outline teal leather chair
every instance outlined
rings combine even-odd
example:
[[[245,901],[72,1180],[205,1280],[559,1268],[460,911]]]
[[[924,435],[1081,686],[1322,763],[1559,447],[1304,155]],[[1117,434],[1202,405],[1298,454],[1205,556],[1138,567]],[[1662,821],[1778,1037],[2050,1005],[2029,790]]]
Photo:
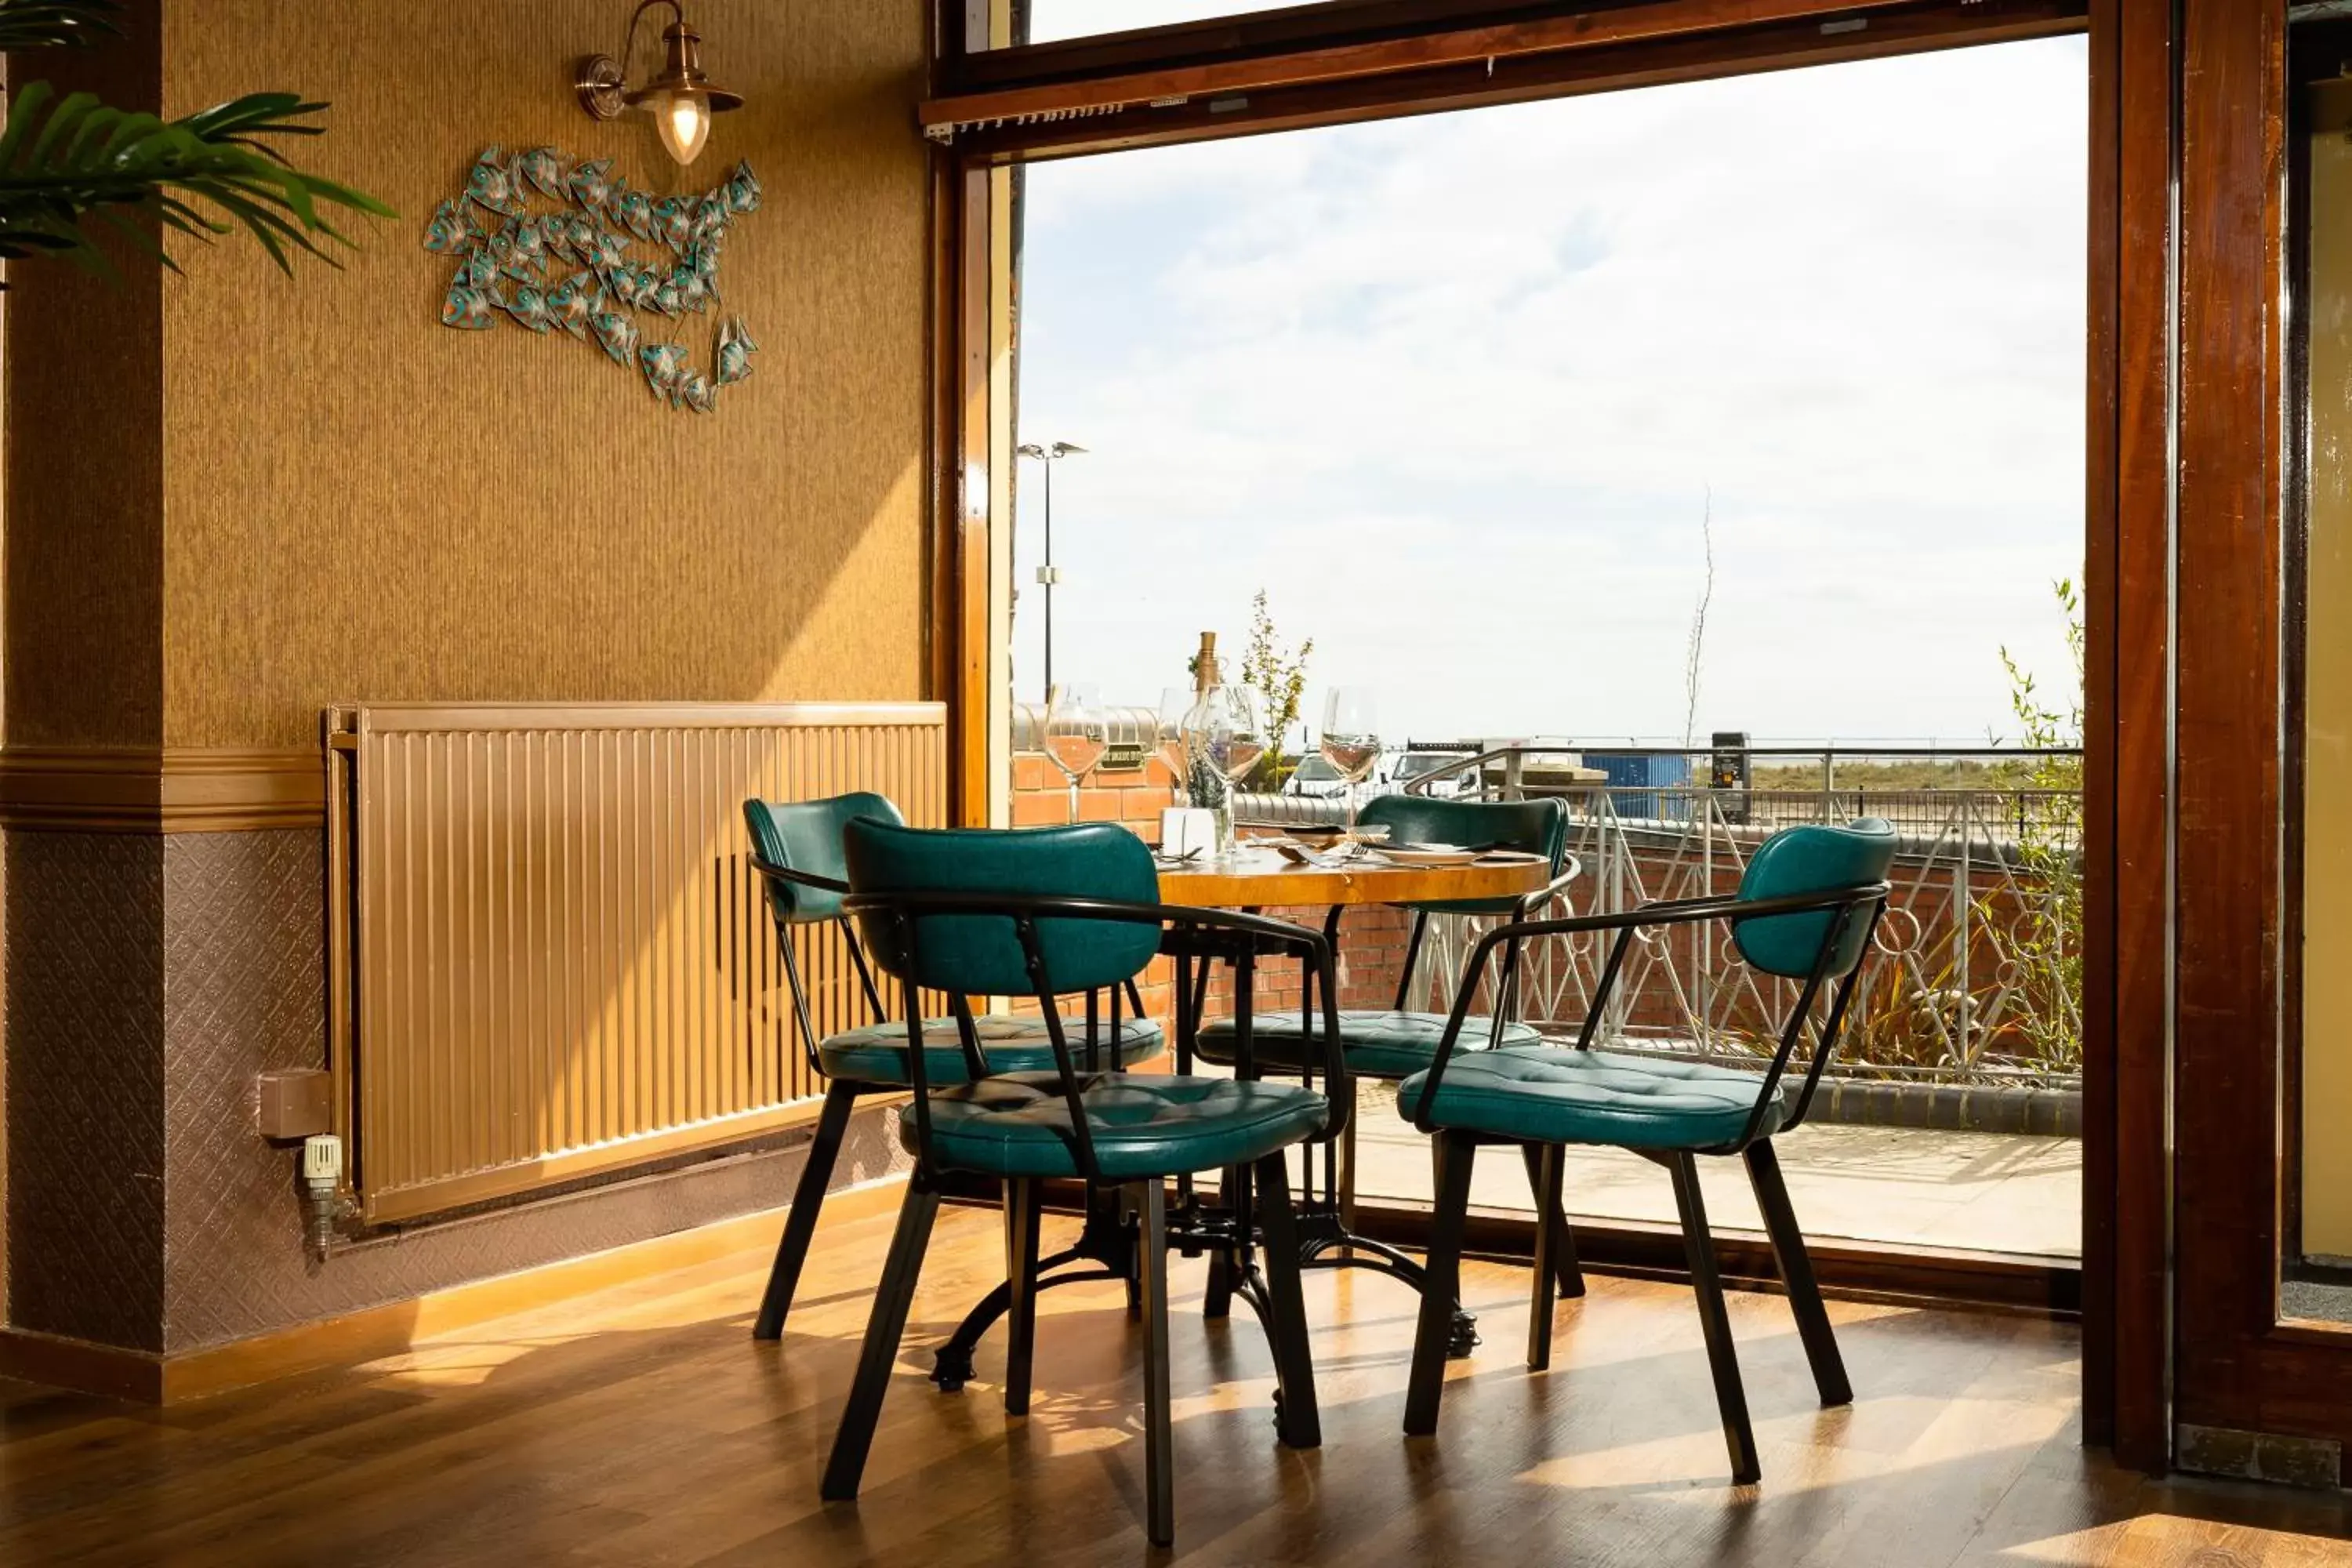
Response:
[[[877,1019],[890,1019],[862,948],[841,907],[846,887],[842,830],[849,821],[902,822],[895,805],[877,794],[856,793],[805,802],[746,801],[742,808],[753,849],[753,868],[762,875],[805,1059],[813,1075],[828,1085],[812,1143],[790,1207],[753,1331],[761,1341],[780,1338],[856,1101],[866,1095],[905,1092],[912,1081],[903,1022],[886,1021],[820,1037],[814,1026],[793,941],[796,929],[839,921],[866,1001]],[[1102,1064],[1116,1068],[1157,1057],[1165,1047],[1162,1031],[1144,1015],[1139,1001],[1122,1016],[1120,993],[1112,994],[1107,1031],[1091,994],[1083,1037]],[[971,1021],[992,1070],[1051,1070],[1055,1058],[1044,1019],[1031,1016],[991,1016]],[[923,1030],[930,1082],[958,1082],[966,1069],[957,1018],[925,1019]]]
[[[1837,1041],[1864,953],[1885,908],[1897,837],[1885,821],[1866,817],[1844,826],[1805,826],[1777,832],[1755,850],[1735,896],[1654,903],[1624,914],[1515,923],[1488,932],[1475,950],[1462,994],[1465,999],[1494,952],[1544,936],[1617,931],[1575,1047],[1457,1051],[1469,1023],[1458,1000],[1436,1059],[1400,1086],[1400,1112],[1437,1140],[1436,1206],[1404,1422],[1408,1436],[1435,1432],[1450,1324],[1439,1307],[1456,1289],[1474,1157],[1482,1143],[1512,1143],[1538,1153],[1538,1214],[1558,1208],[1565,1144],[1626,1148],[1665,1166],[1671,1174],[1736,1485],[1757,1482],[1760,1471],[1698,1179],[1696,1157],[1740,1155],[1748,1173],[1823,1405],[1850,1404],[1853,1394],[1770,1140],[1802,1122]],[[1753,970],[1799,984],[1774,1055],[1759,1073],[1590,1047],[1632,938],[1643,929],[1727,921],[1738,952]],[[1538,1226],[1528,1364],[1536,1371],[1549,1364],[1552,1309],[1546,1285],[1552,1226]],[[1792,1093],[1785,1077],[1809,1032],[1813,1050]]]
[[[1054,1064],[1049,1071],[1001,1071],[983,1054],[974,1029],[961,1027],[961,1072],[934,1082],[919,1021],[908,1024],[913,1099],[899,1125],[916,1162],[822,1489],[827,1500],[855,1498],[946,1178],[962,1173],[1003,1183],[1011,1309],[1005,1391],[1007,1411],[1025,1415],[1030,1394],[1040,1180],[1080,1178],[1091,1191],[1118,1185],[1138,1220],[1136,1265],[1146,1331],[1145,1417],[1149,1535],[1159,1545],[1173,1542],[1173,1489],[1168,1313],[1166,1178],[1211,1169],[1250,1168],[1259,1193],[1256,1218],[1267,1252],[1265,1311],[1277,1374],[1276,1432],[1287,1447],[1316,1447],[1320,1441],[1284,1151],[1343,1130],[1349,1083],[1336,1037],[1323,1038],[1328,1098],[1302,1084],[1082,1070],[1056,1005],[1063,995],[1126,985],[1157,955],[1168,932],[1223,932],[1248,949],[1276,948],[1301,958],[1330,997],[1330,948],[1319,933],[1265,918],[1161,905],[1150,852],[1127,829],[1104,824],[1015,831],[922,831],[862,817],[846,824],[845,841],[852,912],[877,964],[912,995],[919,988],[947,993],[965,1022],[971,995],[1028,994],[1040,1004]]]
[[[1373,798],[1359,813],[1362,826],[1388,827],[1392,841],[1508,848],[1544,857],[1551,873],[1546,886],[1522,897],[1402,905],[1414,914],[1393,1005],[1386,1011],[1349,1010],[1339,1013],[1339,1034],[1352,1074],[1395,1083],[1424,1069],[1435,1058],[1448,1025],[1447,1015],[1412,1009],[1416,974],[1430,919],[1434,914],[1487,915],[1524,921],[1570,886],[1580,870],[1568,850],[1569,813],[1557,797],[1502,802],[1442,800],[1401,794]],[[1388,1245],[1354,1235],[1347,1221],[1353,1210],[1355,1163],[1352,1138],[1343,1150],[1344,1172],[1328,1195],[1338,1218],[1334,1224],[1310,1223],[1307,1244],[1310,1266],[1368,1268],[1421,1288],[1421,1265]],[[1493,1015],[1466,1021],[1464,1030],[1492,1047],[1522,1047],[1541,1045],[1539,1031],[1517,1018],[1517,950],[1506,951]],[[1301,1010],[1255,1015],[1248,1022],[1257,1069],[1296,1070],[1305,1058],[1306,1015]],[[1584,1288],[1564,1214],[1555,1215],[1554,1273],[1562,1297],[1581,1296]],[[1234,1063],[1236,1019],[1211,1021],[1198,1031],[1197,1054],[1212,1063]],[[1452,1343],[1454,1354],[1466,1355],[1477,1343],[1473,1317],[1457,1311]],[[1338,950],[1343,908],[1332,909],[1324,932]],[[1539,1180],[1532,1150],[1528,1163],[1531,1184]]]

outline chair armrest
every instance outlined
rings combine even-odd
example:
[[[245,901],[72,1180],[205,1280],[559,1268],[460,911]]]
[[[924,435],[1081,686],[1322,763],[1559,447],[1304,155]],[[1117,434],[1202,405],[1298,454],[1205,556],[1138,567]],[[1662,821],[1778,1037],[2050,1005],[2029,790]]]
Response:
[[[782,866],[768,860],[755,853],[750,858],[754,870],[765,877],[836,894],[846,894],[849,890],[848,884],[845,881]]]
[[[1518,900],[1519,919],[1525,920],[1530,912],[1542,907],[1567,890],[1581,875],[1581,864],[1573,854],[1566,855],[1563,869],[1543,887],[1524,896]]]
[[[1872,931],[1891,889],[1885,881],[1864,886],[1745,900],[1735,895],[1651,903],[1628,911],[1507,923],[1483,934],[1465,966],[1438,1050],[1423,1078],[1423,1088],[1410,1115],[1414,1124],[1428,1132],[1427,1113],[1444,1070],[1457,1046],[1470,1000],[1496,948],[1538,937],[1614,931],[1621,933],[1580,1037],[1580,1046],[1589,1041],[1594,1019],[1628,939],[1641,929],[1801,913],[1843,911],[1844,917],[1825,934],[1820,957],[1769,1068],[1742,1143],[1752,1141],[1768,1101],[1796,1046],[1804,1016],[1824,976],[1827,962],[1854,910],[1870,904]],[[1834,1040],[1833,1034],[1824,1038],[1808,1075],[1808,1099]],[[1832,1019],[1841,1019],[1858,962],[1839,991]]]

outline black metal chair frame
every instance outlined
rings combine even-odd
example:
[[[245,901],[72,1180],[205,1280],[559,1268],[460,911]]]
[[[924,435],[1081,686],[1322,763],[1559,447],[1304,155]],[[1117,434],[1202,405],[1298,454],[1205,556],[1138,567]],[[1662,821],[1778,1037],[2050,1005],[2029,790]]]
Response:
[[[849,895],[843,912],[889,920],[908,973],[919,973],[919,926],[926,917],[997,915],[1011,921],[1055,1058],[1061,1093],[1071,1118],[1074,1162],[1090,1194],[1117,1186],[1137,1220],[1131,1250],[1146,1333],[1146,1456],[1149,1534],[1155,1545],[1173,1542],[1173,1492],[1166,1256],[1185,1239],[1171,1231],[1162,1179],[1108,1182],[1096,1154],[1082,1080],[1066,1040],[1037,921],[1072,920],[1147,923],[1195,937],[1214,932],[1248,953],[1267,946],[1297,954],[1324,983],[1326,1082],[1339,1091],[1352,1087],[1337,1034],[1331,949],[1318,932],[1262,917],[1174,905],[1019,894],[909,892]],[[824,1476],[822,1496],[831,1501],[856,1498],[941,1195],[942,1165],[935,1151],[920,1017],[912,981],[901,980],[907,996],[917,1163],[876,1298],[851,1393]],[[1212,1239],[1247,1249],[1261,1233],[1268,1258],[1259,1310],[1272,1345],[1276,1372],[1276,1421],[1279,1440],[1294,1449],[1319,1447],[1320,1434],[1285,1157],[1278,1150],[1255,1163],[1256,1180],[1268,1195],[1255,1212],[1236,1216],[1237,1232]],[[1003,1178],[1010,1324],[1004,1397],[1008,1414],[1027,1414],[1039,1266],[1038,1178]],[[991,1076],[963,997],[957,997],[955,1015],[971,1082]],[[1331,1093],[1327,1122],[1309,1142],[1343,1136],[1349,1114],[1345,1093]]]
[[[813,1020],[790,923],[775,918],[780,956],[793,1001],[803,1058],[812,1078],[827,1087],[752,1329],[755,1340],[772,1341],[781,1337],[856,1104],[864,1096],[907,1093],[907,1084],[836,1078],[825,1072],[818,1053],[819,1036]],[[827,922],[839,925],[867,1006],[878,1021],[890,1016],[853,924],[844,914],[803,923],[813,929]],[[763,878],[837,895],[848,893],[846,882],[780,865],[754,854],[751,866]],[[1098,993],[1087,993],[1088,1071],[1099,1068]],[[1116,1043],[1122,1022],[1122,995],[1114,989],[1108,1007],[1108,1037]],[[1145,1016],[1139,995],[1130,983],[1123,996],[1138,1019]],[[971,1341],[975,1343],[1003,1306],[973,1327]],[[1046,1262],[1047,1269],[1074,1260],[1066,1252]],[[961,1035],[974,1027],[966,1016],[959,1019]],[[964,1346],[963,1365],[969,1375],[970,1344]],[[1038,1287],[1068,1282],[1055,1277]],[[1072,1278],[1099,1278],[1092,1272]]]
[[[1333,1156],[1324,1160],[1318,1197],[1314,1160],[1306,1157],[1297,1224],[1303,1268],[1362,1268],[1395,1279],[1420,1293],[1425,1289],[1425,1267],[1403,1250],[1355,1231],[1357,1152],[1353,1121]],[[1191,1044],[1205,1006],[1209,964],[1192,977],[1179,958],[1177,1047],[1179,1071],[1189,1070]],[[1585,1288],[1559,1195],[1555,1189],[1549,1202],[1555,1212],[1557,1237],[1551,1264],[1560,1298],[1581,1297]],[[1517,947],[1507,952],[1496,994],[1489,1044],[1500,1044],[1503,1031],[1516,1015],[1518,981]],[[1413,978],[1432,910],[1399,904],[1414,914],[1392,1010],[1409,1011]],[[1573,855],[1548,885],[1516,899],[1509,919],[1518,923],[1565,891],[1582,873]],[[1448,1355],[1466,1358],[1479,1343],[1475,1317],[1454,1300]],[[1248,1283],[1229,1284],[1214,1258],[1204,1315],[1223,1316],[1229,1296]],[[1247,977],[1237,975],[1234,989],[1237,1038],[1245,1032],[1252,987]],[[1327,914],[1322,933],[1336,956],[1347,905],[1334,905]],[[1526,1163],[1539,1204],[1545,1201],[1538,1160],[1531,1149]],[[1302,1018],[1315,1006],[1311,984],[1302,988]],[[1475,992],[1475,979],[1466,972],[1457,1004]],[[1188,1183],[1180,1186],[1180,1204],[1195,1203]],[[1246,1173],[1228,1176],[1228,1184],[1246,1184]]]
[[[1747,900],[1729,896],[1657,902],[1623,913],[1513,923],[1486,933],[1474,952],[1440,1047],[1408,1115],[1436,1142],[1436,1192],[1424,1291],[1408,1388],[1404,1431],[1424,1436],[1436,1431],[1449,1323],[1436,1305],[1456,1291],[1475,1150],[1485,1143],[1518,1142],[1530,1166],[1539,1217],[1560,1214],[1564,1146],[1434,1127],[1428,1114],[1465,1024],[1468,1000],[1496,946],[1507,947],[1506,964],[1524,942],[1534,938],[1617,931],[1574,1048],[1588,1050],[1632,941],[1649,928],[1807,913],[1832,913],[1741,1133],[1728,1143],[1687,1149],[1634,1151],[1670,1172],[1735,1485],[1759,1481],[1760,1468],[1697,1173],[1696,1156],[1740,1156],[1747,1168],[1822,1405],[1849,1405],[1853,1395],[1770,1138],[1802,1124],[1834,1048],[1891,889],[1883,882],[1855,888]],[[1795,1104],[1776,1129],[1766,1122],[1844,937],[1864,908],[1870,911],[1855,963],[1834,984]],[[1564,1222],[1538,1220],[1527,1363],[1531,1372],[1549,1367],[1553,1314],[1545,1281],[1562,1258],[1573,1256]]]

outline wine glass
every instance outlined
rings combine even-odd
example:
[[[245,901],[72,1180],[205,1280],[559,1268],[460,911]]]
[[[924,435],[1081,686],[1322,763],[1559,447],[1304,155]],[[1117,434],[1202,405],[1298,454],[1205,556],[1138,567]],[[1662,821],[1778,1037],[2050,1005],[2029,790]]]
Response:
[[[1186,721],[1200,695],[1190,687],[1167,687],[1160,691],[1154,741],[1157,754],[1171,776],[1171,805],[1184,805],[1188,790],[1189,743],[1187,740]]]
[[[1256,690],[1250,687],[1215,686],[1197,694],[1183,718],[1181,730],[1185,759],[1187,788],[1192,803],[1213,812],[1218,855],[1222,856],[1233,847],[1232,787],[1256,767],[1265,752],[1265,725]]]
[[[1356,829],[1358,811],[1357,787],[1371,772],[1381,753],[1376,697],[1370,687],[1337,686],[1328,692],[1318,740],[1319,753],[1343,781],[1347,791],[1347,825],[1350,834]]]
[[[1237,787],[1257,766],[1268,750],[1262,700],[1256,688],[1246,686],[1219,686],[1208,694],[1216,706],[1215,721],[1211,728],[1210,761],[1230,787]]]
[[[1068,820],[1073,824],[1079,822],[1081,784],[1101,763],[1108,748],[1107,718],[1100,710],[1097,688],[1090,685],[1057,684],[1049,690],[1044,749],[1068,782],[1069,797]]]

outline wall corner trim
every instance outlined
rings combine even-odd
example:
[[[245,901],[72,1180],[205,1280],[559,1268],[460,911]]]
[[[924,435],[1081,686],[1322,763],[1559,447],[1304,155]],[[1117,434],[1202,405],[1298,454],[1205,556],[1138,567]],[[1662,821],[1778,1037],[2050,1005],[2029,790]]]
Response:
[[[325,818],[325,773],[322,755],[317,748],[292,750],[172,747],[149,748],[11,746],[0,750],[0,827],[27,830],[148,834],[320,828]]]

